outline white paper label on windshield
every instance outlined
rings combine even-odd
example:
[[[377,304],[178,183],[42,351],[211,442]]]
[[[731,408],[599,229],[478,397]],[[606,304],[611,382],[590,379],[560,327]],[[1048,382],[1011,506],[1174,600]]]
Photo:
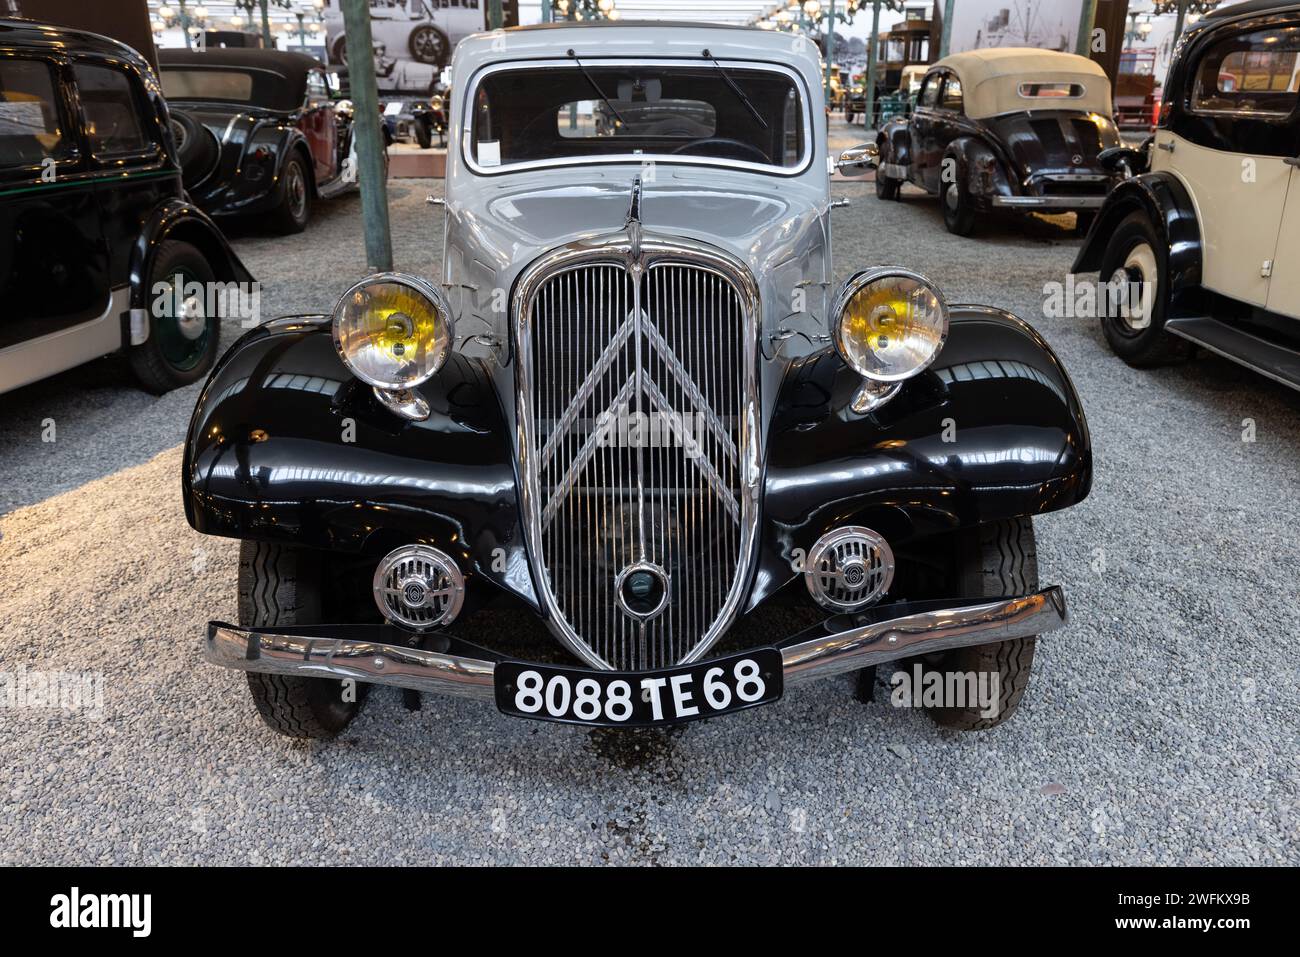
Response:
[[[477,149],[477,157],[479,165],[483,167],[493,167],[501,165],[500,148],[499,141],[479,141]]]

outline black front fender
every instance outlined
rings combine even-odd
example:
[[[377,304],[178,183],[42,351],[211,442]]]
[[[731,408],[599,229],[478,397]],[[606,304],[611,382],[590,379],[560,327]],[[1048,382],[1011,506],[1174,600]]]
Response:
[[[454,353],[440,373],[419,389],[432,411],[423,423],[404,420],[377,403],[372,390],[347,372],[335,351],[328,316],[284,318],[264,325],[238,340],[216,367],[193,413],[186,445],[183,485],[187,519],[198,532],[379,557],[400,545],[418,542],[433,545],[456,557],[471,580],[478,575],[537,605],[520,525],[510,433],[492,384],[480,362]]]
[[[1096,272],[1100,269],[1107,242],[1121,222],[1133,213],[1141,213],[1146,217],[1165,247],[1167,258],[1166,270],[1172,310],[1168,315],[1177,315],[1180,302],[1200,287],[1202,263],[1201,235],[1193,203],[1183,183],[1168,172],[1150,172],[1122,181],[1112,189],[1092,225],[1071,269],[1075,274]]]
[[[801,560],[820,536],[839,525],[860,524],[877,530],[896,546],[919,538],[1016,516],[1030,516],[1074,505],[1088,495],[1093,472],[1090,439],[1080,399],[1058,358],[1038,333],[1017,317],[984,306],[953,306],[949,336],[937,360],[876,412],[858,416],[848,406],[861,380],[831,348],[794,363],[785,378],[769,435],[759,563],[748,607],[753,608],[795,576]]]

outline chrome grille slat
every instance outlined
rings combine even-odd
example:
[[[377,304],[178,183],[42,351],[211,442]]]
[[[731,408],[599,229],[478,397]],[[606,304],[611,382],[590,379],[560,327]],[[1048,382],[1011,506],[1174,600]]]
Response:
[[[520,441],[533,558],[554,629],[590,664],[623,670],[657,669],[700,656],[734,616],[748,563],[755,505],[750,427],[757,401],[752,286],[710,267],[664,254],[633,265],[627,258],[592,259],[539,275],[516,305],[521,332]],[[662,614],[646,622],[633,621],[617,604],[613,581],[623,568],[642,560],[662,566],[670,576],[669,603]]]

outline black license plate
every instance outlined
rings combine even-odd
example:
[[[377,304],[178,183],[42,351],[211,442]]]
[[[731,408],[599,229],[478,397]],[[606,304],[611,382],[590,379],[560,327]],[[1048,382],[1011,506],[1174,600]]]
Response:
[[[774,648],[762,648],[730,656],[664,670],[648,672],[622,672],[548,666],[527,662],[503,661],[495,667],[495,695],[498,708],[506,714],[532,719],[608,727],[643,727],[681,723],[738,711],[779,700],[783,690],[782,654]]]

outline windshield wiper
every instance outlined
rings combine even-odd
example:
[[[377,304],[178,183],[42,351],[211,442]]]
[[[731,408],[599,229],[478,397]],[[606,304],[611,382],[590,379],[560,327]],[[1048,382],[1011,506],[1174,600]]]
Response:
[[[569,49],[566,54],[572,58],[584,76],[591,87],[620,124],[626,126],[625,122],[621,116],[580,61],[573,49]]]
[[[703,57],[709,59],[717,69],[735,95],[749,111],[764,129],[769,129],[769,124],[754,106],[743,90],[739,87],[707,48],[702,51]]]

